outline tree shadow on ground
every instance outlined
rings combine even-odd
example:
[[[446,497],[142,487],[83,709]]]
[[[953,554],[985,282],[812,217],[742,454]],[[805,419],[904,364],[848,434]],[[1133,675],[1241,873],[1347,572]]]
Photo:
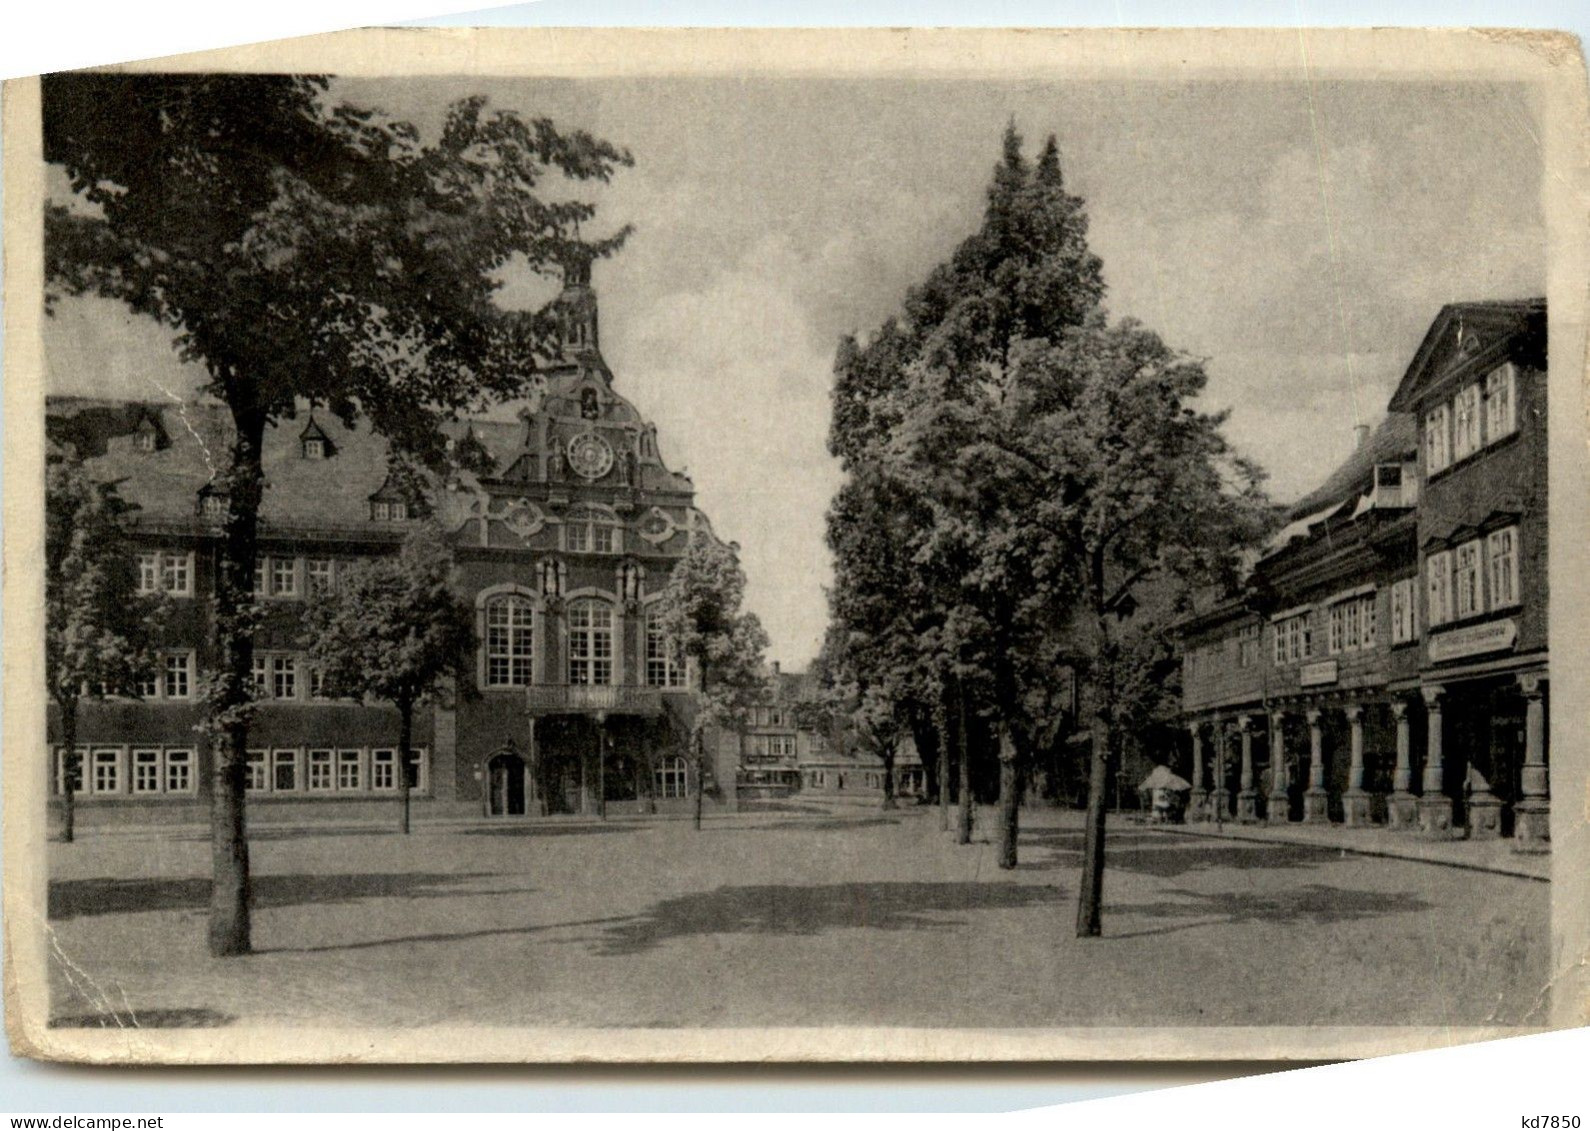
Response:
[[[1126,833],[1107,836],[1105,855],[1105,873],[1113,869],[1160,878],[1174,878],[1191,872],[1218,868],[1241,869],[1312,869],[1340,859],[1339,850],[1306,846],[1245,842],[1211,842],[1151,833]],[[1019,844],[1051,849],[1051,855],[1031,862],[1035,868],[1080,868],[1082,861],[1082,834],[1063,830],[1034,830],[1032,834],[1023,833]]]
[[[1338,888],[1322,884],[1309,884],[1276,893],[1233,892],[1202,892],[1173,888],[1171,894],[1182,896],[1184,900],[1105,906],[1107,925],[1110,917],[1128,914],[1153,919],[1196,920],[1120,932],[1105,929],[1108,936],[1121,939],[1165,934],[1201,926],[1226,926],[1260,922],[1269,924],[1321,926],[1433,909],[1434,905],[1409,892],[1386,892]]]
[[[801,886],[766,885],[720,888],[661,901],[643,914],[609,928],[596,942],[596,952],[605,956],[632,955],[675,939],[718,934],[774,934],[809,936],[840,929],[944,931],[963,924],[965,919],[946,917],[957,913],[1000,910],[1059,902],[1063,895],[1058,886],[955,882],[872,882]]]
[[[901,825],[901,817],[872,816],[851,818],[837,817],[821,820],[785,820],[755,827],[774,830],[837,831]]]
[[[378,837],[402,835],[395,824],[391,827],[370,825],[348,826],[318,826],[312,825],[260,828],[250,827],[248,831],[249,842],[285,840],[299,841],[308,838],[332,837]],[[207,831],[168,836],[162,833],[162,838],[185,843],[211,843],[212,835]]]
[[[327,904],[382,897],[426,898],[491,894],[477,889],[457,890],[460,884],[485,878],[500,878],[487,873],[358,873],[354,874],[328,874],[264,875],[251,878],[252,906],[257,909],[307,904]],[[111,879],[101,878],[51,881],[48,889],[48,917],[53,920],[138,912],[201,909],[209,905],[212,886],[210,878],[185,877],[158,879]]]
[[[192,1007],[98,1012],[53,1016],[48,1023],[49,1028],[143,1029],[156,1028],[208,1028],[229,1025],[238,1019],[233,1015],[203,1007]]]
[[[453,830],[457,835],[472,836],[535,837],[555,837],[625,833],[635,833],[640,826],[629,824],[585,824],[571,825],[557,824],[515,823],[486,827],[466,828]]]

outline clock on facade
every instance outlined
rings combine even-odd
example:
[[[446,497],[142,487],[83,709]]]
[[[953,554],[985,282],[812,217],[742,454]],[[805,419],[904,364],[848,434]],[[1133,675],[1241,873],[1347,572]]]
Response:
[[[614,461],[614,453],[607,441],[593,431],[586,431],[576,435],[569,440],[567,448],[568,461],[572,469],[583,478],[594,480],[600,478],[610,470]]]

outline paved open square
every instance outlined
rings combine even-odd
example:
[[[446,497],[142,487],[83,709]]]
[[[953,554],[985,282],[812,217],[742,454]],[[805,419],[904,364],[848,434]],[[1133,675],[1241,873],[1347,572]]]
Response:
[[[1075,813],[1026,813],[1018,869],[1000,872],[988,837],[994,813],[980,813],[976,844],[957,847],[931,811],[793,804],[709,820],[699,833],[681,819],[422,826],[407,838],[374,829],[257,830],[253,837],[256,954],[217,960],[205,952],[209,840],[200,830],[101,833],[50,848],[54,1025],[223,1025],[804,1026],[845,1024],[919,1026],[1522,1024],[1545,1021],[1550,886],[1534,880],[1302,846],[1198,838],[1116,820],[1108,839],[1104,938],[1076,940],[1073,929],[1082,837]]]

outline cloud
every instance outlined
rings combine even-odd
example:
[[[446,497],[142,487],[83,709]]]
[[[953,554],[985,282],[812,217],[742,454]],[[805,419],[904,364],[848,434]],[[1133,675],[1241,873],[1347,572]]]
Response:
[[[697,486],[697,503],[711,515],[719,535],[739,542],[748,579],[747,603],[762,619],[772,640],[771,655],[793,666],[813,656],[826,618],[822,588],[832,572],[824,537],[824,512],[841,476],[825,447],[834,340],[818,326],[801,291],[837,269],[831,261],[818,273],[823,257],[843,254],[832,248],[802,252],[778,237],[767,237],[698,289],[668,293],[629,318],[607,322],[603,349],[615,371],[615,385],[658,425],[661,452],[673,467],[687,469]]]

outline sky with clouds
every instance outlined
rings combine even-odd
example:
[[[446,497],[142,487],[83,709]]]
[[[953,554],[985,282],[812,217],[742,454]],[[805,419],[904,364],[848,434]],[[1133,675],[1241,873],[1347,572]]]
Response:
[[[1013,117],[1033,152],[1050,131],[1058,136],[1068,188],[1086,198],[1092,247],[1104,260],[1110,313],[1141,319],[1175,347],[1207,359],[1209,408],[1230,408],[1229,437],[1270,472],[1272,493],[1285,501],[1307,492],[1350,452],[1354,423],[1375,423],[1414,349],[1443,302],[1545,294],[1538,130],[1528,90],[1516,85],[1304,80],[1167,82],[660,78],[543,81],[477,78],[339,82],[336,93],[433,127],[452,98],[482,91],[493,104],[590,130],[632,150],[636,164],[595,192],[601,232],[632,222],[636,232],[622,252],[596,267],[603,349],[619,390],[658,424],[664,459],[689,471],[720,535],[740,542],[751,604],[772,635],[771,657],[798,669],[813,656],[825,625],[823,511],[840,478],[824,447],[832,362],[839,335],[868,332],[897,309],[905,292],[977,225],[1004,124]],[[197,375],[172,358],[168,334],[100,301],[72,300],[45,327],[53,391],[147,397],[190,390]],[[507,301],[534,302],[546,292],[539,280],[508,279]]]

